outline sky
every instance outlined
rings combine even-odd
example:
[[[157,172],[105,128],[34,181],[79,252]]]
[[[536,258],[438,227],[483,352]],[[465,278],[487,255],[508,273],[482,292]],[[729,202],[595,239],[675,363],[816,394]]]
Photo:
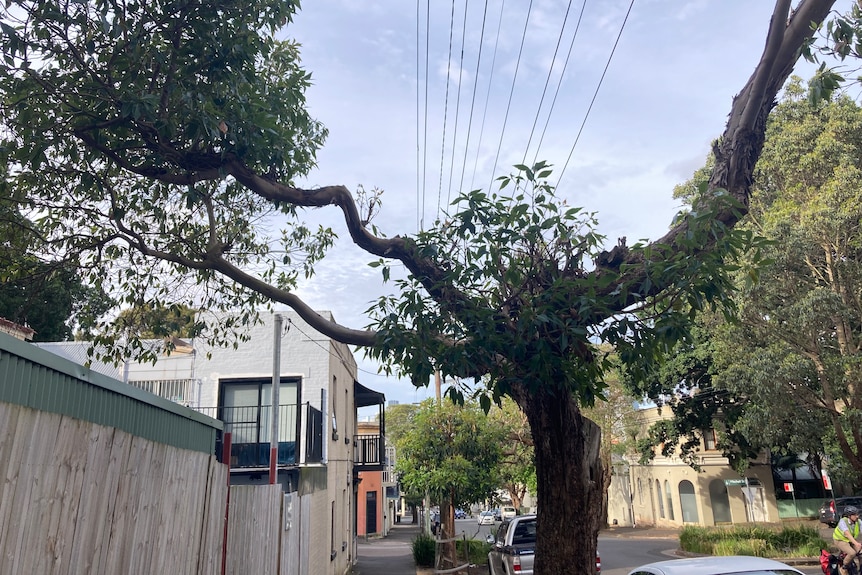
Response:
[[[768,0],[623,0],[510,0],[408,1],[307,0],[283,33],[301,44],[302,63],[314,82],[307,92],[307,107],[330,131],[315,168],[299,185],[306,188],[337,184],[384,189],[382,210],[374,222],[387,236],[412,234],[429,226],[459,190],[488,189],[494,177],[510,173],[512,165],[539,158],[554,165],[558,196],[595,214],[610,246],[625,236],[629,242],[660,238],[681,206],[672,197],[673,186],[686,181],[705,160],[712,140],[721,134],[734,97],[752,73],[762,51],[773,3]],[[313,307],[332,311],[339,322],[357,329],[368,325],[363,313],[378,296],[393,293],[394,287],[381,281],[380,271],[367,265],[373,258],[351,246],[338,209],[320,209],[309,213],[307,221],[332,225],[341,238],[332,254],[316,267],[316,275],[297,292]],[[377,375],[378,366],[358,350],[359,382],[385,394],[388,401],[412,403],[434,395],[433,386],[416,390],[409,381]],[[799,71],[809,76],[810,65]]]

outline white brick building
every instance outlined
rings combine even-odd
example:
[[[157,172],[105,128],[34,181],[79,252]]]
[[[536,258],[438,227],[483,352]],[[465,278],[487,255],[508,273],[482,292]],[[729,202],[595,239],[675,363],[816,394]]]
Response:
[[[277,313],[283,319],[280,353],[280,379],[278,409],[277,483],[297,502],[297,515],[301,516],[299,544],[301,564],[298,573],[340,575],[348,572],[355,558],[356,478],[360,470],[382,470],[383,440],[356,439],[356,408],[379,404],[382,416],[384,397],[358,384],[356,362],[348,347],[316,332],[292,311]],[[198,410],[225,422],[225,433],[231,432],[231,484],[236,485],[269,484],[275,313],[263,313],[263,323],[247,329],[248,341],[240,342],[236,348],[212,348],[200,342],[174,340],[175,349],[154,364],[131,362],[117,370],[115,377]],[[67,356],[80,355],[80,343],[44,345],[55,352]],[[217,450],[224,449],[221,438]],[[330,319],[330,312],[319,312]]]

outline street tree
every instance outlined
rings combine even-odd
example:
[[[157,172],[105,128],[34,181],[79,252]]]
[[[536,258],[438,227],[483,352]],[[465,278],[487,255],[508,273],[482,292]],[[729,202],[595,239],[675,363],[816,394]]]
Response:
[[[455,525],[454,510],[458,507],[465,507],[474,502],[490,499],[499,485],[497,473],[504,436],[500,428],[492,424],[478,404],[466,402],[460,406],[450,402],[437,403],[433,398],[424,401],[412,419],[412,425],[399,440],[399,452],[396,467],[401,483],[412,493],[425,492],[440,505],[442,539],[449,540],[455,538]],[[456,566],[454,540],[444,546],[444,555],[450,562],[449,569]]]
[[[385,411],[385,430],[387,442],[391,442],[396,450],[396,462],[400,452],[402,440],[413,427],[413,421],[419,409],[419,404],[403,404],[388,405]],[[418,523],[418,514],[415,509],[421,504],[425,491],[409,491],[406,484],[400,483],[401,495],[405,497],[406,503],[411,510],[412,523]]]
[[[529,425],[525,415],[511,399],[504,398],[497,407],[492,407],[488,414],[491,421],[501,429],[504,436],[504,440],[501,447],[502,455],[498,473],[501,488],[507,492],[515,508],[521,509],[527,492],[536,493],[536,476],[532,436]]]
[[[436,369],[445,377],[484,378],[489,387],[483,406],[505,396],[513,398],[528,418],[534,443],[539,505],[546,502],[537,526],[536,573],[590,572],[595,555],[602,482],[598,429],[580,413],[600,395],[607,358],[594,342],[614,344],[623,364],[658,356],[685,333],[689,318],[677,304],[684,300],[694,309],[721,304],[730,285],[722,258],[745,249],[746,237],[728,232],[747,213],[752,173],[761,151],[767,115],[803,48],[829,12],[834,0],[802,0],[791,14],[791,0],[777,0],[761,61],[733,102],[704,200],[654,243],[628,246],[623,238],[607,250],[591,216],[555,201],[545,165],[525,166],[507,183],[509,197],[490,190],[465,192],[438,226],[415,237],[384,235],[368,221],[378,207],[373,194],[360,204],[343,185],[300,190],[293,181],[309,171],[326,132],[304,109],[304,89],[311,79],[299,64],[298,46],[275,35],[292,18],[297,2],[268,0],[204,2],[98,0],[63,3],[11,0],[0,10],[0,123],[0,158],[8,167],[0,193],[17,192],[27,210],[45,219],[44,248],[60,257],[86,257],[93,284],[122,297],[127,305],[184,303],[198,309],[240,311],[233,324],[208,324],[210,338],[222,342],[254,318],[258,307],[276,302],[293,308],[313,329],[342,342],[363,347],[425,386]],[[338,207],[352,243],[380,261],[384,276],[395,262],[409,274],[398,297],[376,303],[369,329],[338,325],[316,313],[294,293],[300,278],[310,275],[333,241],[334,231],[302,224],[301,208]],[[283,223],[280,236],[261,235],[262,228]],[[97,343],[112,344],[106,332]]]
[[[127,338],[162,339],[173,337],[184,338],[191,338],[197,335],[195,319],[198,311],[185,305],[160,306],[156,307],[149,304],[142,305],[125,309],[119,312],[114,322],[120,332]]]
[[[858,223],[862,220],[862,186],[858,183],[862,164],[862,109],[849,98],[811,99],[798,79],[786,87],[785,96],[771,116],[763,155],[758,165],[750,213],[743,225],[766,239],[755,283],[741,277],[735,299],[739,312],[738,321],[726,323],[717,318],[702,322],[693,341],[678,348],[674,360],[654,369],[655,379],[641,390],[661,402],[661,392],[675,385],[680,392],[668,400],[675,416],[654,426],[650,445],[663,444],[666,451],[679,444],[685,457],[694,457],[700,431],[720,424],[718,444],[739,467],[765,447],[777,452],[824,454],[834,445],[846,481],[857,486],[862,478],[862,444],[857,430],[862,397],[857,371],[860,360],[859,326],[862,322],[858,293],[862,293],[862,269],[858,264],[862,239]],[[798,426],[800,415],[809,424]],[[693,181],[703,177],[699,170]]]
[[[79,262],[73,258],[53,260],[39,256],[40,232],[37,224],[20,211],[21,191],[0,199],[0,317],[34,329],[34,341],[65,341],[77,337],[86,338],[98,319],[112,307],[113,302],[106,294],[87,285]]]
[[[639,419],[634,405],[635,399],[623,384],[615,359],[611,355],[612,367],[604,375],[605,388],[602,393],[602,398],[592,406],[584,408],[584,415],[599,426],[601,430],[600,458],[604,472],[601,485],[602,499],[602,508],[600,516],[601,526],[606,527],[608,523],[609,490],[616,467],[614,463],[620,461],[622,457],[629,454],[634,448],[630,439],[633,430],[639,427]]]
[[[862,229],[862,109],[846,96],[812,103],[798,84],[793,84],[771,118],[766,148],[758,168],[749,224],[754,231],[775,241],[769,252],[769,265],[760,271],[760,281],[743,289],[739,294],[740,320],[725,340],[733,345],[720,366],[725,382],[751,395],[757,393],[756,403],[764,407],[780,396],[808,420],[821,422],[820,430],[828,430],[846,463],[854,470],[854,485],[862,484],[862,435],[859,424],[862,411],[862,380],[858,369],[862,358],[862,304],[859,299],[862,292]]]

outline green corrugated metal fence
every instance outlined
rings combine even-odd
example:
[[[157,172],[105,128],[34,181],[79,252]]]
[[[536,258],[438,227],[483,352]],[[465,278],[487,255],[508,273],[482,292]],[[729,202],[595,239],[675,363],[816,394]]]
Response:
[[[212,454],[215,448],[216,432],[222,429],[222,423],[185,407],[90,370],[30,344],[0,333],[0,401],[73,417],[90,422],[121,429],[133,435],[181,448]]]

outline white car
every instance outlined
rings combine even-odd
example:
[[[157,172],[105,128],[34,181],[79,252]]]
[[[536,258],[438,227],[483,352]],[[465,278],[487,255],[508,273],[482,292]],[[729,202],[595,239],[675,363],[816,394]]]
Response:
[[[500,515],[502,520],[511,519],[517,516],[517,511],[514,507],[510,506],[504,506],[500,508]]]
[[[629,575],[803,575],[803,573],[795,568],[775,560],[765,558],[749,556],[709,556],[703,557],[662,561],[644,565],[630,571]]]
[[[477,521],[478,525],[495,525],[495,519],[494,512],[490,511],[483,511],[477,516]]]

